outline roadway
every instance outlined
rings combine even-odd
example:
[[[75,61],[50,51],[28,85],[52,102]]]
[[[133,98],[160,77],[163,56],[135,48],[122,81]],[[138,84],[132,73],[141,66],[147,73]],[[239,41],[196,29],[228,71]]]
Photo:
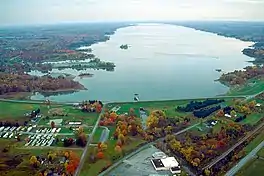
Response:
[[[234,145],[221,155],[212,161],[206,166],[201,170],[209,169],[210,168],[223,159],[237,147],[247,140],[247,139],[253,135],[264,126],[264,122],[261,124],[256,128],[240,140]]]
[[[95,124],[91,134],[88,136],[87,143],[82,154],[81,159],[80,157],[80,162],[75,172],[74,176],[76,176],[80,175],[82,167],[83,167],[84,163],[86,158],[85,158],[87,154],[88,149],[93,139],[94,134],[98,126],[100,121],[100,117],[103,112],[104,111],[102,111],[99,116],[96,122],[96,124]],[[105,106],[107,105],[106,103]]]
[[[225,174],[225,176],[232,176],[236,174],[246,163],[256,156],[257,152],[264,147],[264,141],[263,141],[255,148],[246,156],[241,160],[240,160],[238,164],[236,165]]]

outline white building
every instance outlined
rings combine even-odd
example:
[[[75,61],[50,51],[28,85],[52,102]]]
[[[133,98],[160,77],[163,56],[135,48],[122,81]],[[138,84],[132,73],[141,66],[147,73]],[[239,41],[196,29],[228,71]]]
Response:
[[[225,114],[225,117],[227,117],[231,118],[232,116],[228,114]]]
[[[177,160],[173,157],[166,157],[168,158],[156,159],[151,159],[151,162],[156,171],[165,170],[171,170],[172,174],[174,172],[180,173],[181,171],[177,168],[179,168],[179,164]]]
[[[166,158],[167,157],[165,153],[163,152],[156,152],[151,156],[156,159]]]
[[[258,103],[254,106],[259,107],[262,105],[259,103]]]

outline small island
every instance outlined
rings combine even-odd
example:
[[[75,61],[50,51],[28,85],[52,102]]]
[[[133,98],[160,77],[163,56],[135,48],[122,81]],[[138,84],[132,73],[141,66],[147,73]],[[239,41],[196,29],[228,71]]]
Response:
[[[121,45],[120,48],[121,49],[126,49],[124,50],[128,49],[129,46],[126,44],[125,45]]]

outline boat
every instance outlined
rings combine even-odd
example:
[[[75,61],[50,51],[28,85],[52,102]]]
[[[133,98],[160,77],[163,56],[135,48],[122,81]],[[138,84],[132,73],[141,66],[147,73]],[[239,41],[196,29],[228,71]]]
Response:
[[[120,48],[121,49],[128,49],[128,45],[126,43],[125,45],[121,45]]]
[[[77,76],[81,77],[91,77],[95,74],[87,73],[82,73]]]

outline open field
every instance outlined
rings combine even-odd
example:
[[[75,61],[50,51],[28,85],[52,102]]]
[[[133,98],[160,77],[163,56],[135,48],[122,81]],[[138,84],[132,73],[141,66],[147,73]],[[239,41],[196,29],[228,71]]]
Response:
[[[244,150],[246,153],[247,154],[260,144],[264,139],[264,131],[263,131],[257,135],[244,149]]]
[[[240,87],[232,88],[231,89],[227,94],[228,95],[253,95],[258,93],[262,91],[263,91],[264,87],[264,78],[260,78],[262,79],[254,79],[250,80],[246,83],[247,84]]]
[[[29,120],[29,118],[24,116],[25,113],[28,113],[39,108],[40,112],[43,116],[39,122],[39,125],[48,126],[50,126],[49,121],[53,119],[62,119],[64,120],[64,124],[70,121],[82,121],[84,125],[90,126],[94,125],[98,117],[98,113],[85,113],[78,109],[74,109],[72,106],[68,105],[53,104],[48,107],[46,104],[28,103],[20,103],[8,102],[0,101],[0,119],[2,120],[6,120],[6,119],[20,122],[24,122],[25,120]],[[57,116],[52,114],[51,112],[57,110],[63,113],[64,114],[68,114],[65,116]],[[48,115],[49,119],[45,119]]]
[[[118,112],[122,114],[123,113],[128,112],[130,108],[134,108],[135,109],[135,113],[139,116],[139,108],[142,107],[148,111],[149,112],[153,111],[154,110],[164,110],[167,116],[171,117],[178,116],[185,116],[189,114],[184,112],[175,111],[175,108],[178,106],[186,105],[187,104],[191,101],[199,101],[204,100],[206,99],[202,99],[198,99],[177,100],[173,100],[157,101],[152,101],[138,102],[118,103],[111,103],[107,105],[107,107],[110,111],[113,107],[118,106],[120,106],[121,107]],[[222,104],[229,105],[230,103],[230,101],[234,98],[223,98],[227,101]],[[216,99],[217,97],[215,98],[210,98],[212,99]]]
[[[264,158],[264,148],[262,148],[257,154],[258,156]]]
[[[239,176],[251,176],[253,175],[258,176],[263,175],[264,171],[264,160],[258,159],[256,159],[254,158],[245,165],[242,168],[236,175]]]
[[[257,122],[263,118],[264,118],[264,114],[260,113],[255,113],[248,115],[248,117],[242,121],[241,120],[241,124],[249,124],[253,125],[257,123]]]
[[[98,127],[95,132],[93,138],[93,142],[91,143],[98,143],[100,139],[100,137],[104,129],[99,127]]]

